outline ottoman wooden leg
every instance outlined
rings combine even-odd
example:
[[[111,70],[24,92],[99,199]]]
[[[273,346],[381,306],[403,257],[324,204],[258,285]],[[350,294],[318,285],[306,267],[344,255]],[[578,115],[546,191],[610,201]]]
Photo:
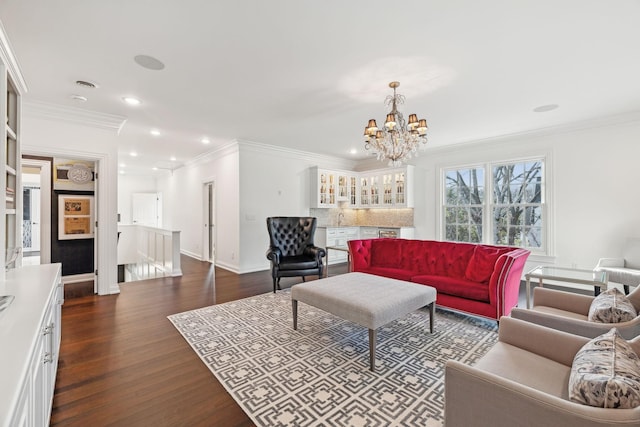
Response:
[[[433,333],[434,325],[435,304],[435,302],[434,302],[429,305],[430,317],[430,333]]]
[[[369,340],[370,362],[370,369],[371,371],[375,371],[375,364],[376,342],[376,330],[372,329],[369,329]]]
[[[296,330],[297,330],[297,315],[298,301],[296,300],[292,300],[293,321],[293,329]]]

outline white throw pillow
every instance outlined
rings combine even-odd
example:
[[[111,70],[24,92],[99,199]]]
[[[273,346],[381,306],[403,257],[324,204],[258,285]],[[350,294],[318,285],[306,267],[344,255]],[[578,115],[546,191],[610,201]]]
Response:
[[[591,304],[588,315],[588,320],[601,323],[616,323],[629,321],[634,319],[637,315],[635,308],[622,292],[614,287],[603,292],[594,299]]]

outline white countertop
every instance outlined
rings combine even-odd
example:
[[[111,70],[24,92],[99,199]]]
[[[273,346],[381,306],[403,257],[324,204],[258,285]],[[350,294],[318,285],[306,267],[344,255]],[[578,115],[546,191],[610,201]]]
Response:
[[[6,273],[6,279],[0,284],[0,288],[4,294],[14,295],[15,299],[7,309],[0,313],[0,427],[5,425],[10,421],[6,418],[10,415],[17,402],[21,387],[27,374],[31,355],[41,334],[39,330],[43,320],[47,305],[56,289],[56,280],[61,268],[61,263],[43,265],[27,266],[11,270]]]

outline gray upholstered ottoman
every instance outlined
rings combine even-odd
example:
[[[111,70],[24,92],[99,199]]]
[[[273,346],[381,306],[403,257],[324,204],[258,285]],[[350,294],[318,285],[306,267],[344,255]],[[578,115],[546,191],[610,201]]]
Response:
[[[430,309],[430,332],[433,333],[433,326],[436,296],[436,290],[428,286],[362,273],[354,272],[294,285],[291,289],[291,294],[293,313],[293,328],[297,331],[297,306],[300,301],[365,327],[369,328],[370,371],[375,369],[376,331],[379,327],[384,325],[422,307],[429,305]]]

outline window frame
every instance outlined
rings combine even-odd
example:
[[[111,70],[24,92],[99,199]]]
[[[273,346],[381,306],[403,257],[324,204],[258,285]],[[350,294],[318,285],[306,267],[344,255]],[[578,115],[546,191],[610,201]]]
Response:
[[[446,214],[445,210],[446,205],[446,180],[447,172],[480,168],[484,170],[484,198],[482,206],[483,216],[481,244],[496,245],[493,241],[493,222],[490,217],[495,205],[493,199],[494,192],[493,169],[496,166],[541,161],[542,165],[541,174],[543,178],[540,207],[543,220],[541,235],[543,239],[542,245],[538,248],[528,247],[523,248],[531,251],[532,255],[553,256],[553,227],[554,219],[552,213],[552,161],[550,153],[545,154],[469,163],[453,163],[445,165],[440,165],[439,169],[437,222],[438,226],[438,233],[440,240],[446,240]]]

